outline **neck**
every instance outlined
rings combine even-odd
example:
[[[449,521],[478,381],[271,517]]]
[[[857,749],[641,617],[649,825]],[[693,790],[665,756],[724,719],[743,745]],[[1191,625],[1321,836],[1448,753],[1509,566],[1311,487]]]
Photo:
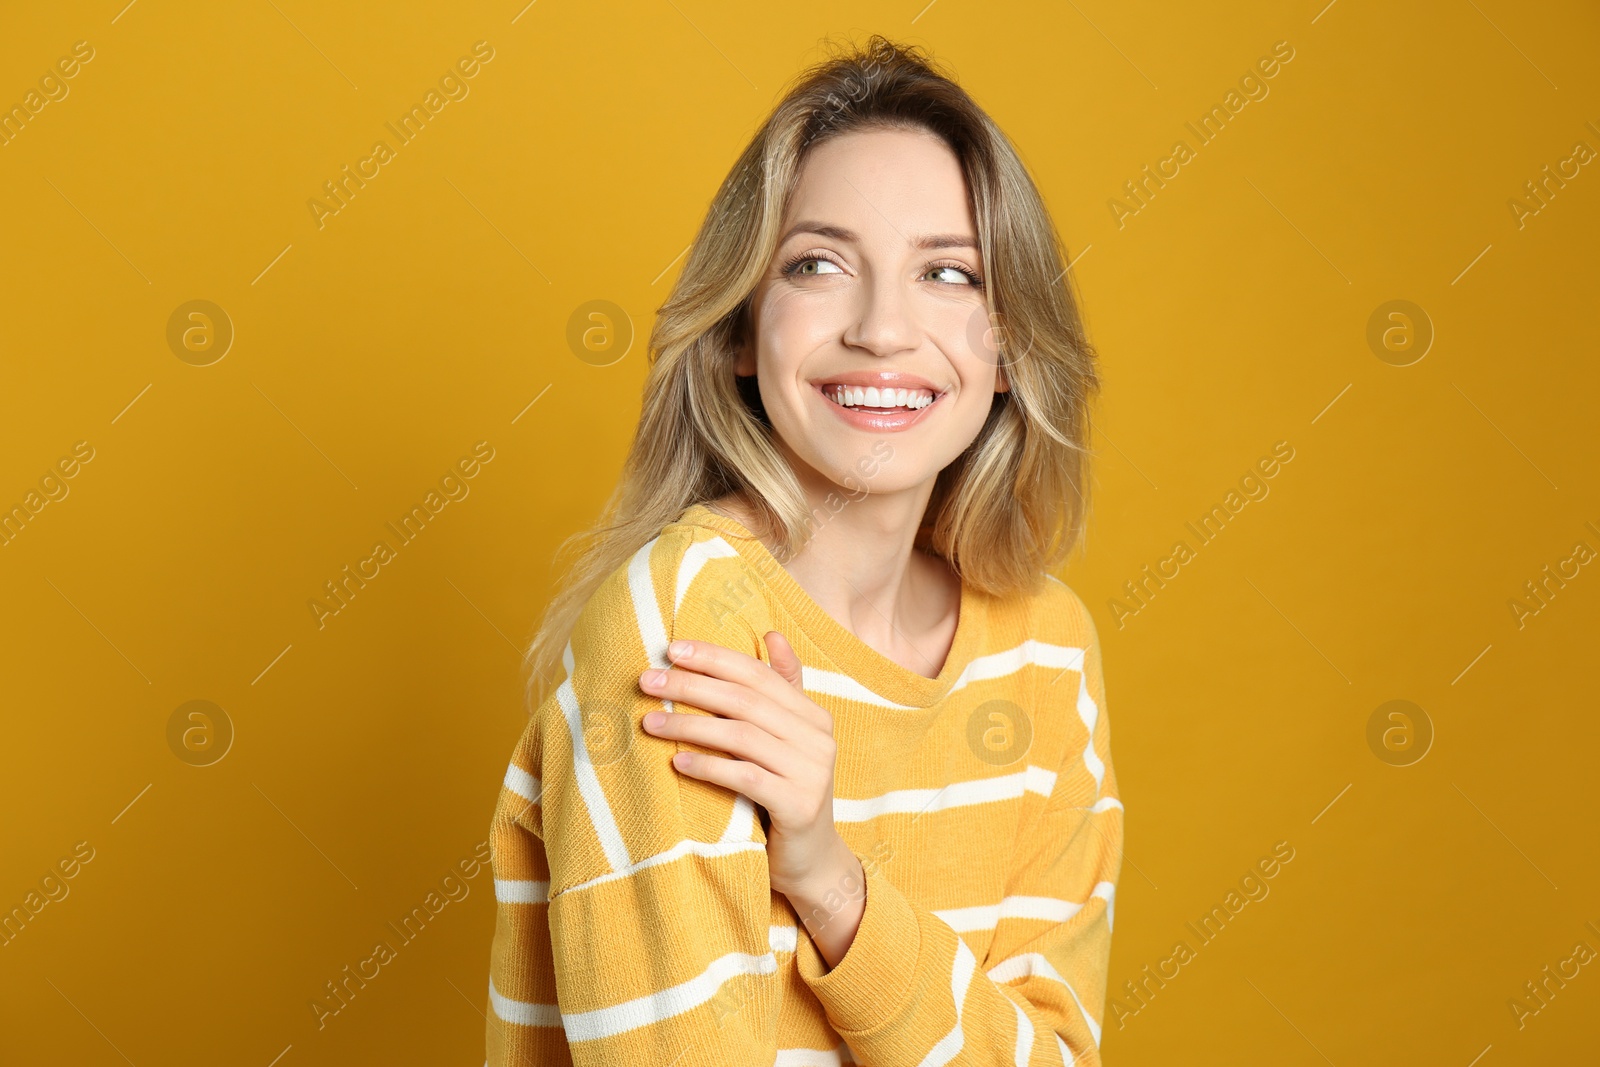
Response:
[[[932,674],[940,662],[918,647],[921,640],[949,617],[959,596],[959,583],[944,561],[918,547],[919,532],[933,488],[933,480],[901,491],[849,495],[837,485],[796,462],[811,517],[810,538],[782,563],[785,569],[819,606],[869,645],[880,650],[905,650],[911,660],[926,661]]]

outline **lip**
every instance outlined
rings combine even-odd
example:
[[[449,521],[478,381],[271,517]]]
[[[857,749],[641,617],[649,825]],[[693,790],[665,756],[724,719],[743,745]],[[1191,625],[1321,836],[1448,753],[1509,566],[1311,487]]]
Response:
[[[934,394],[936,398],[945,391],[927,379],[917,375],[894,371],[882,370],[877,371],[857,370],[812,380],[811,384],[819,389],[829,385],[867,386],[926,390]]]
[[[939,389],[921,377],[893,372],[848,372],[848,373],[810,382],[822,402],[847,424],[858,429],[877,432],[901,432],[913,427],[934,410],[939,409],[948,393]],[[829,385],[870,386],[912,389],[925,389],[934,394],[934,400],[922,408],[890,414],[872,413],[838,404],[826,395],[823,388]]]

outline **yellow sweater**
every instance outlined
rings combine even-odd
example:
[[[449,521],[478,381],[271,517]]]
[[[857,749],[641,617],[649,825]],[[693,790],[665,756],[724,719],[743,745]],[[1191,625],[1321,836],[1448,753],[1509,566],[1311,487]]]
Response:
[[[488,1067],[634,1067],[1003,1064],[1097,1064],[1122,833],[1095,629],[1081,598],[1053,577],[1037,595],[1002,600],[964,586],[954,644],[937,679],[921,676],[872,649],[823,610],[741,524],[696,503],[614,572],[587,603],[564,652],[565,681],[536,709],[514,750],[494,813],[490,837],[497,906],[488,991]],[[675,637],[713,642],[769,661],[761,634],[782,631],[802,660],[805,693],[833,716],[837,746],[833,820],[866,869],[864,912],[853,944],[830,970],[785,896],[770,889],[762,815],[746,797],[675,770],[677,750],[714,751],[646,732],[639,720],[654,708],[709,714],[643,694],[637,676],[648,667],[667,667],[666,646]]]

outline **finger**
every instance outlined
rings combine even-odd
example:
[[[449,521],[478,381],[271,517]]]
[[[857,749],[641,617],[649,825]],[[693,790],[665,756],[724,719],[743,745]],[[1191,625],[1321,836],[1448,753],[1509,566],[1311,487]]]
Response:
[[[795,748],[748,722],[711,716],[680,713],[652,712],[641,722],[646,731],[655,736],[683,740],[750,761],[779,776],[788,777],[799,770],[800,755]]]
[[[800,718],[805,723],[815,729],[831,729],[831,724],[824,722],[821,711],[791,683],[773,667],[751,655],[705,641],[682,640],[673,642],[668,651],[674,665],[712,677],[744,685]],[[772,730],[779,736],[786,736],[781,730]],[[673,651],[681,646],[687,651]]]
[[[798,692],[803,692],[801,661],[786,638],[781,632],[774,630],[765,634],[765,640],[772,659],[771,665],[777,673],[791,683]]]
[[[679,752],[673,758],[673,764],[681,773],[719,785],[746,796],[765,809],[774,798],[774,787],[782,781],[770,772],[755,764],[701,753]]]
[[[688,670],[647,670],[641,673],[638,684],[646,694],[679,703],[687,704],[713,714],[751,723],[775,737],[788,741],[796,740],[805,730],[805,723],[798,721],[793,713],[780,706],[768,696],[744,684]],[[780,679],[774,679],[777,685],[784,685]]]

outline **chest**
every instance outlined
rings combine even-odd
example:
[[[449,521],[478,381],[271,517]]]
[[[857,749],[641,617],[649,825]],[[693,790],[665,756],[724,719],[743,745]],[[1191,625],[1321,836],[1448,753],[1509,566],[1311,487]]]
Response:
[[[903,729],[888,728],[881,709],[851,708],[823,697],[816,700],[834,715],[838,755],[835,766],[834,821],[839,834],[868,870],[882,873],[914,904],[948,921],[981,960],[985,957],[997,907],[1006,894],[1007,881],[1017,862],[1016,851],[1020,827],[1032,803],[1044,799],[1029,790],[1026,756],[1007,766],[996,766],[975,755],[965,727],[970,714],[959,702],[942,709],[918,709],[928,720]]]

